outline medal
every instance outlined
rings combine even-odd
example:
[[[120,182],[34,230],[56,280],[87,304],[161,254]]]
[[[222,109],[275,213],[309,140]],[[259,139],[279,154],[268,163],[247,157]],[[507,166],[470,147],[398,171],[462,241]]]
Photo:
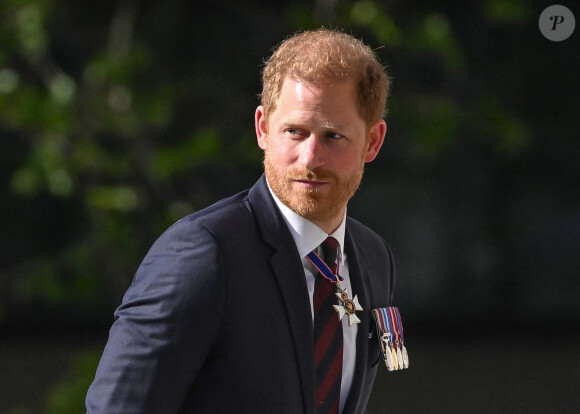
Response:
[[[396,351],[398,363],[399,369],[405,369],[404,364],[401,349],[399,348],[397,348]]]
[[[348,326],[362,322],[355,313],[357,311],[362,311],[363,309],[358,300],[357,295],[354,295],[353,299],[350,299],[346,288],[343,288],[340,282],[344,280],[339,274],[334,275],[328,266],[320,257],[317,253],[313,251],[306,256],[315,267],[321,274],[325,278],[331,282],[336,284],[337,290],[336,295],[340,301],[340,305],[332,305],[338,314],[339,321],[346,315],[348,320]]]
[[[380,308],[372,310],[372,314],[375,320],[377,332],[377,336],[379,340],[381,354],[389,371],[395,370],[395,362],[391,351],[392,347],[392,340],[393,336],[389,318],[387,317],[386,308]]]
[[[339,291],[336,295],[339,299],[343,305],[332,305],[338,314],[339,320],[341,320],[344,315],[347,315],[349,327],[356,323],[361,323],[360,319],[356,316],[355,311],[362,311],[363,309],[358,301],[357,295],[356,294],[352,300],[348,297],[347,289],[343,289],[338,279],[336,283]]]
[[[394,364],[394,368],[395,370],[399,370],[399,365],[398,361],[397,354],[394,347],[392,347],[390,351],[391,351],[392,357]],[[402,370],[402,367],[401,368]]]
[[[388,333],[384,333],[380,339],[381,351],[384,357],[385,363],[389,371],[393,371],[394,369],[394,364],[393,360],[392,355],[389,351],[387,351],[390,347],[390,338],[389,340],[390,334]]]
[[[393,371],[395,369],[393,360],[392,356],[390,352],[387,352],[385,360],[385,363],[389,371]]]
[[[395,310],[396,309],[392,307],[388,307],[388,312],[390,323],[393,329],[394,337],[394,346],[393,350],[395,353],[398,364],[399,369],[404,369],[403,359],[401,349],[401,334],[399,329],[398,322]]]
[[[403,362],[403,366],[406,370],[409,366],[409,359],[407,350],[405,346],[404,345],[404,335],[402,321],[399,310],[396,306],[395,310],[395,314],[397,323],[397,329],[399,333],[401,342],[401,350]]]
[[[403,366],[406,370],[409,366],[409,363],[408,354],[406,349],[403,345],[402,350],[403,362]]]

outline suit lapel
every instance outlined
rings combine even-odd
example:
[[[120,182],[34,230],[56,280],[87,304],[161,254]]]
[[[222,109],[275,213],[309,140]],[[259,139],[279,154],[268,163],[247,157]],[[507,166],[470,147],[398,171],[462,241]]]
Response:
[[[314,414],[314,398],[315,381],[314,358],[314,343],[311,311],[309,297],[301,261],[294,241],[280,212],[270,194],[264,176],[263,176],[250,191],[249,196],[250,205],[254,213],[264,241],[274,249],[270,261],[274,274],[278,282],[283,299],[293,337],[295,356],[298,363],[302,385],[305,414]]]
[[[368,353],[368,337],[371,313],[369,295],[368,289],[370,285],[367,274],[361,268],[359,260],[362,256],[349,230],[348,221],[347,222],[345,241],[345,248],[348,261],[350,280],[352,288],[352,295],[357,294],[363,311],[358,314],[361,322],[358,326],[356,345],[356,355],[354,376],[349,395],[342,414],[357,413],[357,407],[360,401],[362,390],[366,376]]]

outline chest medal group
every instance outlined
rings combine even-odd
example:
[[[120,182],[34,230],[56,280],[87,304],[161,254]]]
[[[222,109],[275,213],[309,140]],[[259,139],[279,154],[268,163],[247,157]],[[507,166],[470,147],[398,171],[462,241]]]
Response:
[[[404,335],[402,321],[398,307],[385,307],[374,309],[372,312],[376,325],[382,355],[388,370],[390,371],[406,369],[409,367],[409,359],[407,350],[404,344]]]
[[[404,343],[404,334],[401,316],[398,307],[383,307],[372,310],[372,314],[375,321],[381,353],[386,366],[389,371],[393,371],[405,369],[409,368],[409,359],[407,350]],[[315,252],[311,252],[307,257],[310,261],[323,276],[331,282],[336,284],[337,291],[336,295],[339,300],[340,305],[333,305],[338,315],[339,320],[346,316],[349,326],[362,322],[355,312],[363,310],[356,295],[351,299],[348,294],[347,289],[342,287],[340,282],[344,279],[337,274],[335,275],[323,260]]]

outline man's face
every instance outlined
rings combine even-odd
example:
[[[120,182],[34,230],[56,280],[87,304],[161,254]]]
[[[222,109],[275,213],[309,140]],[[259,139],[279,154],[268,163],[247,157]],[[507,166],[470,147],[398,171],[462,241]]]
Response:
[[[339,225],[347,203],[359,186],[363,173],[364,163],[374,159],[383,141],[386,128],[384,121],[380,120],[368,128],[358,113],[356,91],[353,81],[331,85],[318,85],[286,78],[283,83],[276,108],[266,121],[262,107],[258,107],[256,114],[256,129],[259,145],[265,152],[264,164],[266,176],[272,189],[279,199],[292,210],[330,232]]]

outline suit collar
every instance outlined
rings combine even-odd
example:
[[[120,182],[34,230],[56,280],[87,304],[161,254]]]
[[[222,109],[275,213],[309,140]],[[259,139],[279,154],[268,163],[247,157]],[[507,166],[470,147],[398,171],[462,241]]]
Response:
[[[273,252],[270,261],[274,274],[280,287],[293,337],[295,357],[298,362],[302,384],[304,408],[305,413],[314,414],[314,405],[309,403],[315,401],[314,341],[309,296],[304,277],[301,277],[304,272],[299,254],[289,229],[267,186],[264,174],[249,192],[249,202],[255,216],[264,241],[273,248]],[[367,368],[368,346],[368,335],[370,323],[370,300],[368,275],[362,271],[358,258],[362,257],[361,252],[350,232],[347,218],[344,246],[349,262],[349,269],[352,291],[357,293],[364,311],[360,315],[361,322],[358,327],[355,369],[353,381],[343,414],[356,413],[361,397]]]
[[[264,241],[271,246],[273,250],[270,260],[271,265],[282,295],[293,337],[295,356],[298,364],[302,385],[304,412],[308,414],[314,414],[314,404],[315,398],[314,339],[309,297],[304,275],[301,259],[291,234],[267,187],[264,174],[249,192],[249,199],[250,207],[253,211]]]
[[[356,413],[362,411],[359,407],[366,375],[368,358],[368,335],[370,331],[371,324],[370,317],[371,313],[370,304],[370,293],[368,290],[370,286],[367,273],[360,267],[360,260],[362,253],[351,233],[347,222],[345,241],[345,248],[349,263],[349,269],[352,291],[357,293],[360,304],[363,307],[363,311],[357,313],[361,321],[358,327],[356,343],[356,355],[355,370],[351,387],[348,398],[342,414],[347,414]]]

